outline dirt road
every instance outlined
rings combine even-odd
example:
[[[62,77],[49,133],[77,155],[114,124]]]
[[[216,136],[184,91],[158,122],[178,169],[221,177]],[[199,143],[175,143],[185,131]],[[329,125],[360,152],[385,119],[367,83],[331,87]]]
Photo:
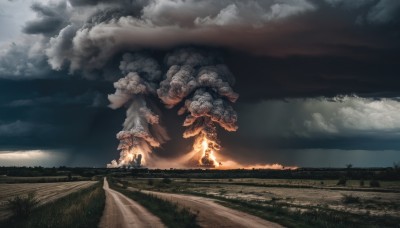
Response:
[[[165,227],[162,223],[160,219],[152,214],[139,204],[127,197],[120,193],[109,188],[108,182],[105,177],[103,187],[106,193],[106,203],[102,218],[100,222],[99,227],[104,228],[115,228],[136,227],[140,228],[145,227]]]
[[[273,228],[282,226],[278,224],[264,220],[258,217],[242,212],[231,209],[223,206],[217,203],[212,199],[201,197],[189,195],[167,193],[148,191],[141,190],[143,191],[141,192],[150,194],[155,195],[161,198],[175,203],[189,209],[194,212],[198,214],[197,223],[202,227],[233,227],[237,228],[241,227],[254,228],[269,227]],[[133,188],[129,188],[130,190],[134,190]]]

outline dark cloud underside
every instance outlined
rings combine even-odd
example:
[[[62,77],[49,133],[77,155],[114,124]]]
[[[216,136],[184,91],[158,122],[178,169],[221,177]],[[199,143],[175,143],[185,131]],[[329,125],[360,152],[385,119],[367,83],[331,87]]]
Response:
[[[361,0],[357,1],[333,0],[244,0],[204,0],[200,1],[134,0],[58,0],[48,4],[34,3],[30,8],[37,16],[21,27],[23,35],[8,45],[0,45],[0,149],[19,149],[64,148],[71,154],[69,164],[83,164],[80,157],[93,158],[85,164],[103,164],[117,156],[115,134],[120,130],[125,114],[124,109],[112,110],[107,108],[106,95],[115,92],[111,82],[126,76],[136,82],[137,77],[127,74],[132,71],[144,74],[132,65],[122,72],[118,68],[125,53],[144,53],[161,66],[157,82],[165,80],[164,102],[169,100],[170,92],[178,91],[166,76],[170,66],[168,55],[181,48],[191,48],[218,56],[216,63],[225,65],[236,79],[223,78],[241,96],[233,107],[238,112],[238,133],[217,132],[221,135],[222,152],[245,162],[279,162],[290,165],[305,164],[319,164],[318,150],[330,156],[339,155],[336,166],[346,159],[345,150],[362,157],[363,152],[368,158],[366,164],[373,164],[373,152],[387,154],[386,164],[399,152],[400,112],[400,69],[399,65],[400,53],[400,0]],[[150,100],[161,110],[160,121],[167,129],[172,140],[153,150],[162,157],[173,157],[191,150],[191,141],[182,139],[184,117],[175,115],[179,108],[165,110],[156,93],[158,84],[151,84]],[[2,34],[7,34],[14,25],[6,23],[12,19],[13,12],[0,9],[0,20]],[[189,102],[200,103],[192,97],[191,89],[185,96]],[[205,86],[196,84],[204,94],[214,88],[203,91]],[[220,83],[220,87],[226,89],[225,83]],[[181,99],[175,105],[182,107]],[[315,162],[308,162],[316,157]]]

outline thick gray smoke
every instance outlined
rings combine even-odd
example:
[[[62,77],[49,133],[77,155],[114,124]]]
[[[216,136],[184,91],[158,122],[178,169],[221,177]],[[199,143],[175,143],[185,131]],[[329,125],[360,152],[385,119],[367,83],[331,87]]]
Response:
[[[234,78],[225,65],[214,54],[201,52],[194,49],[180,49],[167,56],[166,62],[169,67],[166,77],[160,84],[160,88],[156,91],[159,97],[167,107],[171,108],[180,103],[184,102],[178,114],[182,115],[186,113],[188,114],[183,124],[187,128],[183,135],[185,138],[196,137],[196,140],[205,138],[212,144],[208,146],[215,150],[219,150],[215,123],[228,131],[237,131],[237,115],[230,104],[238,99],[238,94],[233,91]],[[209,166],[214,166],[213,162],[203,157],[201,161],[202,165]],[[209,156],[206,152],[205,156]]]
[[[161,72],[158,63],[153,59],[137,54],[125,54],[119,68],[125,76],[113,84],[117,92],[108,96],[111,108],[116,109],[123,106],[127,106],[126,118],[123,124],[123,130],[117,134],[117,138],[120,142],[117,150],[121,150],[119,161],[114,160],[107,167],[113,167],[128,166],[139,167],[150,162],[149,158],[154,147],[158,147],[168,138],[163,129],[159,124],[159,116],[147,107],[147,103],[145,96],[156,94],[156,89],[161,78]]]
[[[322,1],[300,0],[172,0],[52,0],[32,4],[32,10],[37,14],[36,18],[26,23],[22,31],[28,35],[16,40],[17,47],[4,48],[0,53],[0,75],[13,76],[43,77],[43,69],[49,72],[49,67],[55,70],[69,69],[70,73],[79,72],[90,78],[109,75],[105,70],[108,63],[121,53],[146,49],[162,49],[167,50],[183,44],[191,44],[205,46],[215,46],[269,56],[312,55],[330,53],[335,49],[335,54],[355,54],[336,47],[349,46],[360,46],[358,40],[362,40],[363,45],[372,49],[389,48],[388,44],[397,43],[396,37],[382,40],[377,36],[376,28],[361,30],[357,33],[351,32],[354,26],[366,26],[397,23],[399,19],[400,0],[365,0],[361,1],[327,0]],[[297,39],[308,34],[314,34],[304,39]],[[307,23],[315,20],[321,23]],[[327,13],[332,16],[322,18]],[[331,20],[337,17],[344,20]],[[30,44],[25,45],[28,38]]]

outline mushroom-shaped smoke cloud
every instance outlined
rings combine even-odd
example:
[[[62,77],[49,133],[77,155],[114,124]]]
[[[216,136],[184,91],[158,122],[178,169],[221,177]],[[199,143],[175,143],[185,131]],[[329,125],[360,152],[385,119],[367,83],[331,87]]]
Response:
[[[117,139],[121,141],[117,149],[121,150],[119,161],[114,160],[106,166],[111,167],[129,166],[138,167],[152,162],[149,159],[153,147],[159,147],[161,143],[168,139],[166,132],[159,123],[159,116],[147,107],[147,103],[151,101],[147,100],[145,95],[155,95],[157,86],[161,78],[161,73],[159,65],[154,59],[138,54],[125,54],[120,64],[120,71],[127,75],[113,84],[117,92],[108,96],[111,108],[116,109],[124,106],[128,106],[126,114],[127,116],[123,124],[123,130],[117,134]]]
[[[238,99],[238,94],[233,91],[234,78],[228,69],[216,55],[211,53],[205,53],[190,48],[185,49],[180,49],[167,56],[166,61],[169,69],[164,80],[160,83],[160,87],[157,91],[158,96],[165,104],[169,109],[184,101],[184,105],[177,113],[181,115],[188,113],[183,125],[187,127],[184,133],[184,138],[195,137],[194,150],[199,152],[187,162],[197,161],[199,166],[212,167],[218,166],[222,163],[217,162],[214,152],[219,150],[220,146],[217,137],[216,124],[228,131],[237,131],[237,115],[230,104]],[[201,157],[197,158],[200,153]]]

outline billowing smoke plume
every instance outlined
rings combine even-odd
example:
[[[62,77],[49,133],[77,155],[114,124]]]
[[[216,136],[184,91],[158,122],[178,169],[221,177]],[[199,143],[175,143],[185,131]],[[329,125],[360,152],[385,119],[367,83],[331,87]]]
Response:
[[[159,116],[152,111],[147,105],[149,101],[145,96],[156,95],[156,89],[161,78],[161,72],[158,63],[153,59],[137,54],[125,54],[120,64],[120,70],[125,76],[113,84],[117,92],[108,96],[109,101],[111,102],[110,107],[116,109],[124,106],[128,107],[126,114],[126,118],[123,124],[123,130],[118,133],[116,137],[120,142],[117,150],[121,150],[119,161],[114,160],[107,167],[113,167],[128,166],[139,167],[150,162],[149,158],[154,147],[159,147],[167,138],[165,131],[159,124]]]
[[[186,138],[195,137],[195,143],[194,150],[197,145],[204,148],[203,154],[199,161],[201,166],[212,167],[220,165],[213,157],[213,151],[218,151],[220,147],[217,137],[216,124],[228,131],[237,131],[237,115],[230,104],[238,99],[238,94],[233,91],[234,78],[226,66],[222,64],[222,61],[212,53],[199,52],[194,49],[180,49],[167,56],[166,63],[169,69],[164,80],[160,84],[160,88],[156,91],[159,97],[167,107],[171,108],[184,101],[183,106],[177,113],[181,115],[188,113],[183,124],[187,128],[183,136]]]

